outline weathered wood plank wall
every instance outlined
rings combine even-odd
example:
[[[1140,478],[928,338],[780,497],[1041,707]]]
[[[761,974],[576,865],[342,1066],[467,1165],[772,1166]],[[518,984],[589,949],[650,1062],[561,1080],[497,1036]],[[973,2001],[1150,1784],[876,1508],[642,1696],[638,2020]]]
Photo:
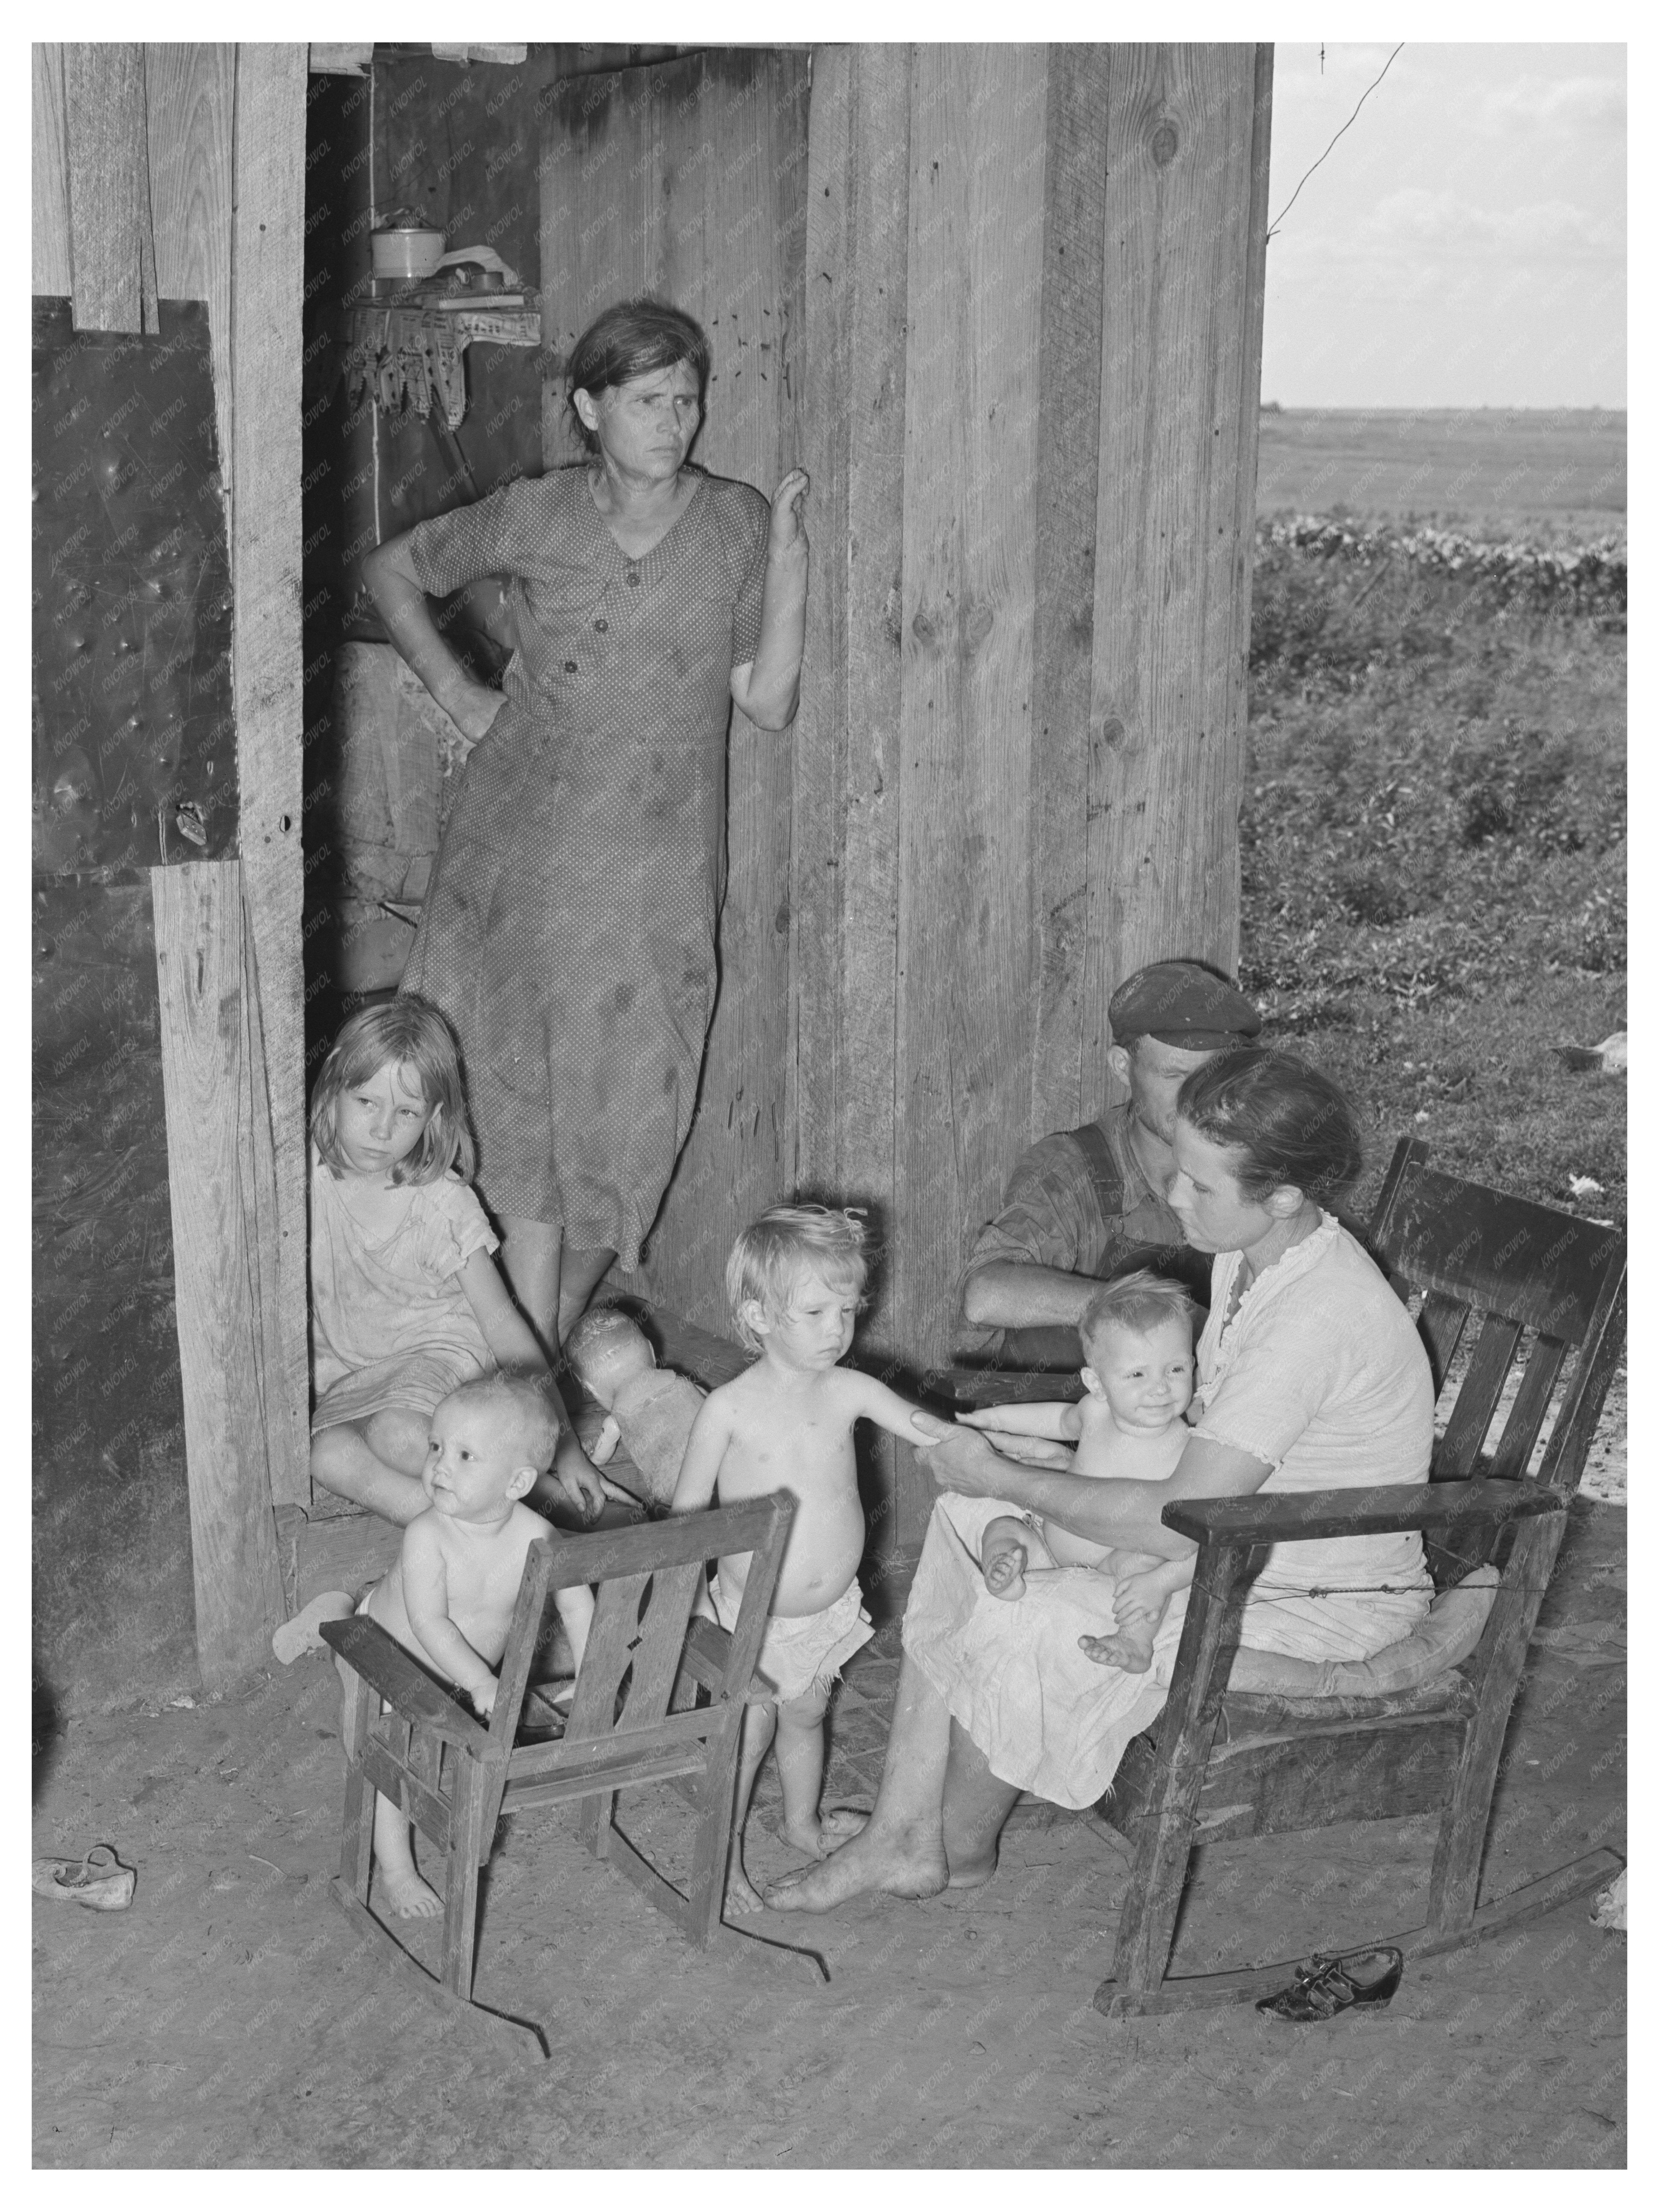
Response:
[[[69,289],[78,327],[153,330],[157,289],[208,301],[216,373],[214,405],[230,520],[240,858],[211,864],[212,897],[190,902],[168,882],[154,883],[163,1065],[174,1100],[204,1085],[217,1109],[168,1115],[185,1403],[197,1408],[186,1448],[198,1586],[206,1564],[216,1593],[197,1625],[204,1677],[221,1681],[260,1658],[282,1601],[272,1548],[249,1531],[269,1523],[272,1501],[307,1499],[304,1106],[300,924],[300,357],[306,54],[305,46],[104,46],[35,51],[33,281]],[[219,1057],[210,1079],[190,994],[211,973],[222,985],[211,1030]],[[259,1389],[225,1392],[220,1334],[239,1345]],[[234,1216],[245,1264],[223,1273],[225,1222]],[[223,969],[222,933],[237,916],[236,961]],[[242,1132],[233,1157],[220,1140],[224,1124]],[[205,1316],[193,1303],[210,1281],[215,1306]],[[179,1176],[193,1181],[191,1204],[178,1205]]]
[[[801,452],[799,344],[805,220],[806,58],[800,55],[733,51],[560,85],[549,101],[542,173],[544,343],[560,357],[602,305],[644,289],[676,301],[704,324],[714,348],[707,419],[695,458],[713,472],[771,489]],[[784,1077],[788,1033],[793,738],[760,731],[733,712],[728,773],[728,878],[720,945],[721,981],[694,1125],[649,1249],[652,1291],[703,1326],[724,1325],[724,1257],[739,1226],[780,1194],[787,1179]],[[543,424],[549,465],[574,458],[555,380]]]
[[[1108,1095],[1106,1003],[1121,975],[1153,956],[1237,960],[1237,815],[1242,767],[1270,82],[1266,47],[1065,46],[817,49],[811,116],[805,420],[819,514],[793,825],[793,1184],[878,1205],[891,1237],[884,1284],[865,1345],[919,1373],[949,1354],[957,1271],[1024,1145],[1097,1112]],[[922,1479],[901,1482],[898,1541],[916,1542],[932,1493]]]

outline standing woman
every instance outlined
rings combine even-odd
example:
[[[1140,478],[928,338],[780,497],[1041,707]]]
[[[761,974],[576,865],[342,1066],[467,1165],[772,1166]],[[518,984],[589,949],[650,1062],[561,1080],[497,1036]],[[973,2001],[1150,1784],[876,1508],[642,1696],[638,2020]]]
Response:
[[[726,741],[732,702],[761,728],[781,732],[795,716],[804,640],[808,551],[802,517],[807,477],[792,470],[769,502],[759,491],[688,465],[702,422],[710,349],[700,325],[670,304],[639,298],[606,308],[579,339],[568,363],[571,409],[587,459],[419,525],[370,555],[363,573],[395,645],[473,745],[424,905],[404,987],[438,1004],[459,1034],[479,1159],[478,1187],[503,1231],[503,1264],[522,1309],[552,1351],[616,1255],[633,1267],[688,1133],[714,994],[717,902],[725,825]],[[498,692],[470,677],[440,636],[425,603],[485,575],[505,576],[517,647]]]

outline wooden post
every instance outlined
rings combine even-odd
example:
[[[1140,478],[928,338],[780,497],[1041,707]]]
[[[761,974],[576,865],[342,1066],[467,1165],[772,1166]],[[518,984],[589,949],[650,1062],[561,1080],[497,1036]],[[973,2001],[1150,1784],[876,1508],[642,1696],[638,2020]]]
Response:
[[[163,299],[201,299],[208,304],[219,451],[228,507],[232,495],[232,431],[231,308],[233,148],[238,51],[232,44],[152,44],[144,48],[149,159],[158,290]]]
[[[1030,1110],[1032,631],[1036,603],[1039,315],[1042,253],[1047,57],[1041,46],[919,47],[912,92],[905,440],[899,848],[896,1177],[903,1264],[894,1290],[894,1334],[915,1360],[928,1365],[945,1357],[954,1329],[954,1288],[966,1244],[989,1210],[1021,1141]],[[927,1493],[920,1488],[900,1538],[917,1538]]]
[[[837,46],[814,53],[808,145],[803,463],[811,476],[811,573],[801,709],[793,731],[794,810],[791,890],[791,1029],[785,1119],[794,1142],[785,1179],[790,1188],[872,1207],[889,1247],[897,1232],[893,1103],[896,1065],[900,665],[910,54],[906,46]],[[900,1349],[891,1330],[893,1267],[881,1267],[861,1334],[867,1355]],[[894,1539],[895,1444],[883,1434],[875,1443],[887,1540]]]
[[[149,200],[143,47],[137,44],[73,43],[62,47],[69,176],[69,205],[73,318],[76,328],[137,331],[157,330],[156,287]]]
[[[1099,501],[1099,430],[1107,150],[1101,123],[1108,105],[1111,49],[1101,45],[1065,45],[1050,47],[1046,137],[1037,448],[1037,584],[1034,629],[1031,760],[1032,897],[1030,927],[1036,1011],[1027,1139],[1078,1125],[1100,1110],[1104,1040],[1097,1033],[1104,1010],[1086,1005],[1085,962],[1089,917],[1088,830],[1082,796],[1088,787],[1097,526]]]
[[[67,121],[64,103],[63,48],[60,45],[35,43],[32,49],[32,290],[35,295],[69,297],[72,289],[70,238]]]
[[[1236,967],[1238,946],[1238,803],[1243,780],[1271,73],[1270,49],[1236,46],[1113,46],[1104,128],[1108,155],[1098,508],[1087,814],[1091,827],[1085,1033],[1103,1054],[1105,1003],[1119,979],[1148,960],[1189,956]],[[1103,1066],[1084,1070],[1085,1089],[1104,1080]]]
[[[231,322],[233,682],[237,726],[242,882],[269,1091],[274,1186],[275,1313],[270,1322],[273,1370],[268,1379],[272,1495],[276,1504],[309,1504],[304,1006],[302,961],[301,337],[304,225],[306,46],[245,44],[235,50]]]
[[[159,985],[177,1312],[188,1470],[198,1658],[204,1684],[222,1687],[262,1662],[283,1610],[270,1498],[270,1409],[258,1245],[260,1230],[258,1119],[264,1110],[252,1039],[239,863],[225,862],[150,870]]]

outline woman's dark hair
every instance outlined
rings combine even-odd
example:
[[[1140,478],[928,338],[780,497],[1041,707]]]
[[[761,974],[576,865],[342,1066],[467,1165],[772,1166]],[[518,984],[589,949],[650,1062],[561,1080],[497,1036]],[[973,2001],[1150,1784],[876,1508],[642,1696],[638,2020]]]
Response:
[[[1314,1200],[1327,1203],[1357,1177],[1364,1160],[1352,1109],[1340,1087],[1322,1071],[1285,1052],[1254,1048],[1221,1054],[1187,1077],[1176,1097],[1176,1115],[1207,1140],[1242,1151],[1245,1159],[1236,1177],[1243,1195],[1259,1201],[1280,1185],[1296,1186]]]
[[[668,302],[647,295],[617,302],[604,310],[579,337],[565,365],[568,393],[567,407],[577,435],[589,452],[598,452],[599,441],[576,414],[574,393],[584,389],[592,396],[684,362],[690,366],[696,374],[700,404],[704,398],[710,366],[710,346],[706,332],[692,316]]]

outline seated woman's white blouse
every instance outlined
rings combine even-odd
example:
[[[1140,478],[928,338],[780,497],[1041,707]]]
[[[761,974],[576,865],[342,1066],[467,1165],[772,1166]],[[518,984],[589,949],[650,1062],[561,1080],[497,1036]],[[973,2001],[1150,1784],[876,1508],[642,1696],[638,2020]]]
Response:
[[[1224,1322],[1242,1255],[1219,1254],[1213,1261],[1210,1316],[1197,1348],[1198,1384],[1189,1419],[1197,1435],[1244,1451],[1272,1467],[1263,1491],[1276,1493],[1425,1482],[1433,1437],[1434,1391],[1427,1358],[1413,1323],[1387,1280],[1334,1216],[1322,1214],[1321,1225],[1249,1285],[1231,1320]],[[1273,1547],[1256,1588],[1427,1587],[1421,1539],[1407,1534],[1283,1544]]]

